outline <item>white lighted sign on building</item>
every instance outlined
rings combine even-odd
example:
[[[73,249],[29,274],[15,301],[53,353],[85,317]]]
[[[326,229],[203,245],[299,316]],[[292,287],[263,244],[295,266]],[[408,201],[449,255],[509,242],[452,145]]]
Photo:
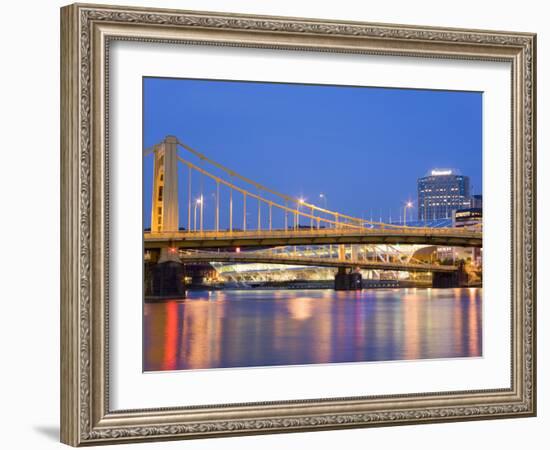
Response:
[[[466,211],[456,211],[455,216],[457,218],[480,218],[483,216],[482,215],[481,211],[474,211],[468,210]]]
[[[452,174],[452,170],[432,170],[431,173],[432,176],[437,176],[450,175]]]

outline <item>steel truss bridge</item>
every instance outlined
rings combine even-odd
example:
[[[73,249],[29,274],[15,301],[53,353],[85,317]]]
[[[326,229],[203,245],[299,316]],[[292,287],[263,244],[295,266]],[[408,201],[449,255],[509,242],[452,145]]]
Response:
[[[451,265],[444,265],[417,263],[412,262],[378,261],[355,259],[339,259],[324,257],[310,257],[301,255],[285,254],[279,254],[265,251],[243,252],[222,252],[200,251],[198,252],[185,252],[179,256],[182,262],[211,262],[248,263],[280,264],[319,267],[343,267],[370,270],[399,271],[430,272],[444,272],[448,273],[456,271],[456,267]]]
[[[151,224],[151,230],[144,233],[144,248],[164,251],[180,249],[206,249],[203,253],[194,252],[188,256],[182,255],[183,260],[206,261],[246,261],[324,267],[358,267],[391,270],[442,272],[457,269],[420,263],[397,263],[354,261],[338,258],[275,255],[261,252],[212,252],[207,249],[227,249],[236,247],[265,248],[304,245],[319,246],[336,245],[341,248],[352,244],[401,244],[482,247],[481,227],[465,228],[439,228],[403,226],[367,220],[318,206],[303,199],[286,195],[250,179],[216,162],[173,136],[167,136],[163,141],[144,151],[144,157],[152,154],[154,158]],[[185,173],[186,195],[184,199],[179,198],[179,176]],[[179,221],[181,206],[187,223],[182,230]],[[198,158],[197,164],[190,161]]]

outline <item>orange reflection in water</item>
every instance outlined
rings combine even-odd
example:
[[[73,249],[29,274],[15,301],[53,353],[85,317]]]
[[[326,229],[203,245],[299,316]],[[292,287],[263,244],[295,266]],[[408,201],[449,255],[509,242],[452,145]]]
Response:
[[[162,370],[172,370],[176,369],[176,359],[178,339],[179,324],[178,323],[178,303],[174,302],[167,303],[166,308],[165,333],[164,354]]]
[[[417,359],[419,356],[420,337],[419,322],[418,316],[419,314],[417,296],[408,292],[403,296],[403,321],[404,325],[405,359]]]
[[[304,297],[296,297],[288,301],[288,309],[291,318],[295,319],[300,321],[305,320],[311,317],[313,310],[315,299]]]
[[[222,336],[220,332],[223,315],[224,302],[213,300],[191,300],[184,303],[185,315],[180,339],[182,351],[181,358],[189,368],[204,368],[211,364],[218,364],[220,348],[219,342]]]
[[[479,337],[480,334],[479,331],[481,328],[480,308],[478,308],[477,303],[477,288],[469,288],[469,309],[468,313],[469,321],[469,352],[472,356],[476,355],[481,356],[481,341]]]

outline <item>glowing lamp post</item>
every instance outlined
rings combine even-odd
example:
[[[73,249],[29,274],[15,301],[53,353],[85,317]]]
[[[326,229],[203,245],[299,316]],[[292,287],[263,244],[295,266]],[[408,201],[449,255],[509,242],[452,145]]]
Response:
[[[300,218],[300,206],[304,204],[305,202],[305,198],[301,197],[298,198],[297,213],[295,223],[295,229],[297,229],[299,228]]]
[[[324,193],[320,193],[319,196],[320,199],[322,199],[323,203],[325,209],[327,209],[327,198],[325,194]]]
[[[194,231],[197,231],[197,207],[200,206],[200,229],[202,232],[202,216],[203,210],[202,205],[203,203],[202,194],[201,197],[197,199],[196,200],[194,207]]]
[[[412,208],[413,205],[412,202],[409,201],[405,203],[404,208],[404,216],[403,223],[405,227],[406,225],[406,220],[407,208]]]

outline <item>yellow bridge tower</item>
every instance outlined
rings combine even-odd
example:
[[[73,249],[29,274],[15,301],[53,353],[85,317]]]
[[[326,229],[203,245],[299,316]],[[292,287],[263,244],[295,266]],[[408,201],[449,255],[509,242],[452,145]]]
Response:
[[[177,232],[179,228],[178,193],[177,150],[177,139],[173,136],[167,136],[164,141],[156,145],[154,151],[154,167],[151,229],[152,232]]]

